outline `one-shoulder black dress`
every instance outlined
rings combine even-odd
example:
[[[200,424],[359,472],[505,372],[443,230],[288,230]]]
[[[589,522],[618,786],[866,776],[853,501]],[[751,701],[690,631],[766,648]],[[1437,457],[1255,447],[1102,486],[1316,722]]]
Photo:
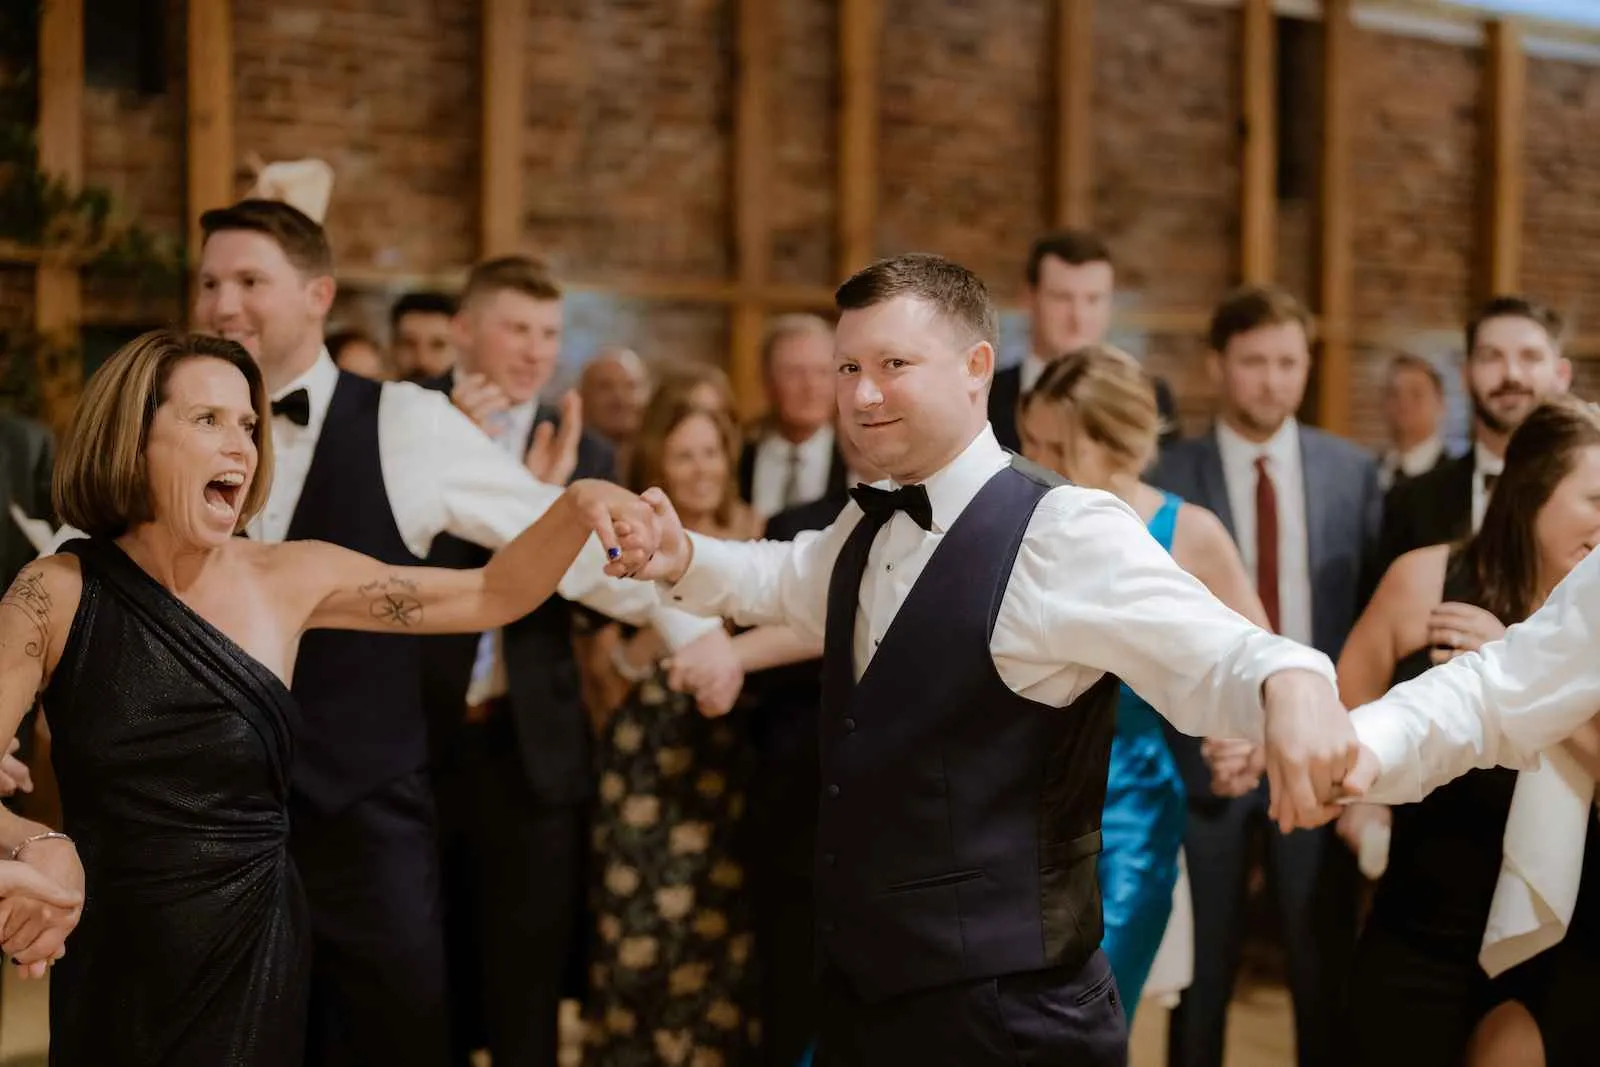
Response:
[[[82,561],[83,593],[60,663],[43,695],[67,833],[74,838],[86,873],[84,914],[50,980],[50,1063],[59,1067],[289,1067],[303,1062],[309,952],[305,904],[287,849],[287,803],[296,708],[288,689],[272,672],[163,588],[111,541],[84,538],[63,546]]]

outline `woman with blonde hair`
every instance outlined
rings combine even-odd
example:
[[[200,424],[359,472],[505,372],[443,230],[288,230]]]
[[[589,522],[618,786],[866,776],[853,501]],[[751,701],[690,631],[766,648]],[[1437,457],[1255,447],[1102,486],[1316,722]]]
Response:
[[[1099,344],[1052,362],[1020,405],[1019,429],[1026,457],[1084,486],[1111,492],[1134,510],[1177,563],[1205,584],[1215,596],[1256,623],[1265,627],[1267,618],[1230,537],[1214,514],[1144,483],[1140,477],[1156,454],[1162,429],[1153,381],[1135,359],[1119,350]],[[1104,915],[1103,943],[1131,1021],[1166,931],[1178,881],[1186,818],[1186,795],[1181,775],[1167,745],[1162,717],[1125,685],[1120,690],[1102,826],[1103,849],[1098,866]]]

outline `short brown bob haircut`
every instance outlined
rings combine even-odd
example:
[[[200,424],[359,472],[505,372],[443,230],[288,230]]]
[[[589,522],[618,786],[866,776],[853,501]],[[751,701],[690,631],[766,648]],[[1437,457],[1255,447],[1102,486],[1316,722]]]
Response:
[[[239,512],[238,523],[241,530],[264,505],[270,492],[273,463],[270,434],[270,407],[262,375],[252,356],[235,341],[172,330],[149,331],[120,348],[89,380],[74,413],[53,476],[53,503],[62,521],[94,537],[117,538],[133,527],[156,520],[145,457],[150,428],[157,410],[166,399],[170,376],[181,363],[193,359],[219,359],[237,368],[247,381],[257,422],[253,437],[258,456],[256,471]]]

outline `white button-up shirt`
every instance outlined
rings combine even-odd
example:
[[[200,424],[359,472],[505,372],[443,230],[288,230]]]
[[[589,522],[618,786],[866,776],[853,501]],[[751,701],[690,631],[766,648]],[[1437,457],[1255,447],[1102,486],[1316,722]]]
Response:
[[[1277,504],[1279,624],[1282,635],[1310,646],[1313,639],[1313,617],[1304,475],[1298,424],[1289,418],[1269,440],[1260,444],[1249,441],[1219,421],[1216,432],[1237,545],[1248,573],[1254,578],[1257,573],[1256,459],[1263,456],[1275,490]]]
[[[788,508],[820,499],[826,495],[835,452],[835,432],[833,426],[822,426],[804,442],[794,443],[776,433],[769,433],[757,444],[752,474],[751,505],[758,514],[769,517]],[[784,499],[789,483],[791,462],[795,467],[795,497],[791,500]]]
[[[1064,485],[1045,494],[1029,524],[1000,607],[990,646],[999,676],[1019,695],[1054,706],[1065,706],[1108,673],[1115,674],[1187,734],[1261,739],[1261,686],[1269,675],[1288,668],[1313,669],[1334,684],[1333,664],[1321,653],[1261,630],[1217,600],[1149,535],[1137,514],[1110,493]],[[690,610],[726,615],[744,624],[787,623],[820,642],[824,634],[830,576],[839,552],[863,513],[853,501],[830,528],[787,542],[724,542],[691,534],[695,552],[690,568],[668,595]],[[854,667],[858,678],[943,536],[987,481],[1011,461],[987,425],[959,457],[924,483],[932,504],[933,528],[925,532],[907,515],[897,512],[875,537],[860,590],[854,629]]]

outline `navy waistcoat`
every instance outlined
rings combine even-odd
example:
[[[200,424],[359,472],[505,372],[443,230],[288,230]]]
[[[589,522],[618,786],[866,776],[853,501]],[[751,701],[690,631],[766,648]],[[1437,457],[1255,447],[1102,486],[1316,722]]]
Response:
[[[848,538],[833,571],[828,599],[820,738],[822,778],[815,877],[819,962],[836,970],[868,1001],[950,983],[1086,962],[1101,942],[1102,921],[1096,862],[1115,714],[1116,679],[1107,675],[1064,709],[1019,697],[998,676],[990,649],[991,635],[1024,533],[1042,496],[1062,480],[1017,458],[988,482],[945,534],[884,635],[860,681],[854,679],[852,647],[860,584],[878,525],[865,517]]]

